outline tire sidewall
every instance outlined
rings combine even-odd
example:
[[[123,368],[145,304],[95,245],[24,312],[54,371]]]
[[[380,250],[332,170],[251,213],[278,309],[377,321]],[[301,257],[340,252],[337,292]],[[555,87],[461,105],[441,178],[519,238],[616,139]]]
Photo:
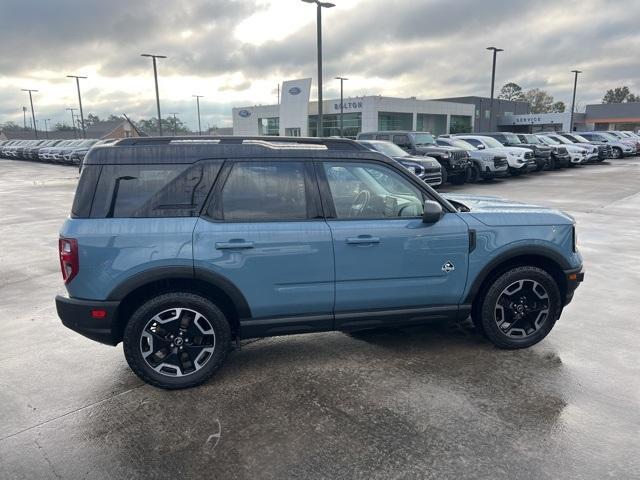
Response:
[[[550,274],[540,268],[529,266],[512,268],[499,276],[489,287],[483,300],[480,323],[487,338],[497,347],[509,349],[526,348],[536,344],[546,337],[553,327],[562,310],[560,291],[556,282]],[[500,330],[495,320],[495,306],[498,299],[504,289],[514,282],[523,279],[535,280],[545,288],[549,297],[549,310],[548,318],[541,328],[532,335],[522,339],[508,337]]]
[[[123,346],[125,357],[131,369],[144,381],[158,387],[170,389],[175,389],[191,387],[202,383],[212,376],[224,361],[229,350],[231,338],[229,323],[220,309],[207,299],[197,294],[186,292],[164,293],[144,303],[134,312],[125,328],[123,339]],[[214,329],[215,337],[215,347],[211,357],[201,369],[191,374],[181,377],[173,377],[161,374],[153,370],[146,362],[140,350],[140,338],[144,328],[152,317],[165,310],[179,307],[191,309],[205,316]]]

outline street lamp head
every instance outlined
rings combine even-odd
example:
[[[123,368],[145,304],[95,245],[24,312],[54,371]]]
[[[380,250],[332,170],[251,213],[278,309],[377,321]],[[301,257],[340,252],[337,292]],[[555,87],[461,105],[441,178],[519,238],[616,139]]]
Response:
[[[303,2],[311,4],[316,4],[320,7],[326,8],[330,8],[335,7],[335,4],[328,2],[322,2],[318,0],[300,0]]]
[[[502,49],[495,47],[488,47],[485,49],[490,50],[492,50],[496,52],[501,52],[505,50],[503,49]]]
[[[21,89],[22,91],[29,92],[38,92],[38,90],[32,89]]]
[[[583,73],[582,71],[577,70],[573,70],[570,72],[578,74]]]
[[[85,79],[89,78],[86,76],[69,75],[65,76],[68,78]]]
[[[350,80],[348,78],[344,77],[336,76],[338,77],[334,77],[334,79],[336,79],[344,81]]]
[[[142,54],[140,55],[144,57],[159,58],[166,58],[168,57],[163,55],[147,54]]]

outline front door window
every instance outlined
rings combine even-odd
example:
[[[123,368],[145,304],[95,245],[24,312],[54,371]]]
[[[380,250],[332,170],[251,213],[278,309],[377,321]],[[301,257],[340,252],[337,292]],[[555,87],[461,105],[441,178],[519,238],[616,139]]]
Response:
[[[406,217],[418,217],[422,215],[423,209],[423,197],[421,192],[405,178],[388,167],[369,163],[349,163],[341,162],[331,163],[324,163],[325,171],[332,196],[337,218],[370,219],[380,219]]]

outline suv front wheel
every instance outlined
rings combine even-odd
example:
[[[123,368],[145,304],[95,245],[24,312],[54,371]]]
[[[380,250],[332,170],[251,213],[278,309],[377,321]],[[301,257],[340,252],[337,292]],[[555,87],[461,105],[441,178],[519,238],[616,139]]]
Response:
[[[475,323],[495,346],[506,349],[527,348],[539,342],[550,332],[561,312],[561,298],[558,286],[553,277],[544,270],[533,266],[521,266],[509,270],[501,275],[488,287],[479,309],[475,313]]]
[[[125,328],[123,342],[125,357],[130,367],[142,380],[160,388],[173,389],[193,387],[206,381],[220,368],[230,348],[231,336],[229,324],[225,316],[219,308],[209,300],[197,294],[186,292],[174,292],[160,295],[145,302],[135,311]]]

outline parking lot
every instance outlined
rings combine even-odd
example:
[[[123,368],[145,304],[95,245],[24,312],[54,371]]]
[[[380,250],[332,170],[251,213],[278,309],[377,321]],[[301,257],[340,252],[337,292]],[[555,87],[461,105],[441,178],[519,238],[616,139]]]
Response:
[[[57,231],[69,213],[77,178],[77,168],[0,159],[0,292],[3,328],[0,355],[0,479],[43,478],[347,478],[516,478],[523,479],[636,478],[640,469],[640,356],[638,352],[640,271],[640,158],[634,157],[575,168],[442,189],[446,191],[492,195],[560,208],[576,217],[580,248],[585,260],[586,279],[547,340],[527,350],[503,351],[493,347],[465,325],[439,325],[356,334],[326,333],[247,341],[239,351],[234,351],[221,371],[205,385],[190,390],[163,391],[142,383],[128,368],[120,346],[113,348],[94,343],[61,326],[52,298],[63,290],[57,255]]]

